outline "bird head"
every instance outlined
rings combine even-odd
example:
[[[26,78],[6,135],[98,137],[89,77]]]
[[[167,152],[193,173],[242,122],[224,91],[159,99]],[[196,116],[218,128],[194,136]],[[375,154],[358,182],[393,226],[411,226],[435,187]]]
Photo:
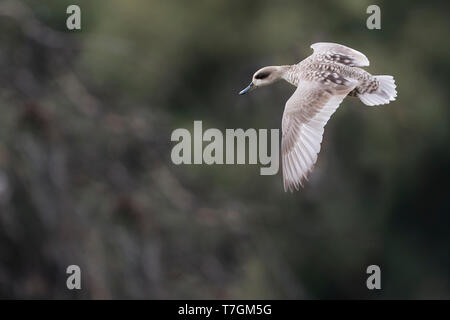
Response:
[[[240,95],[244,94],[258,87],[268,85],[282,78],[283,72],[284,72],[284,68],[280,66],[269,66],[260,69],[254,74],[252,78],[252,82],[246,88],[239,92]]]

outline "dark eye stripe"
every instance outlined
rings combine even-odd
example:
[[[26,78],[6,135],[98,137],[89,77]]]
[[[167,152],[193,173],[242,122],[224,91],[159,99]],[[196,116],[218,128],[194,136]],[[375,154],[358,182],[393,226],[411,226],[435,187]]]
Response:
[[[270,74],[270,72],[260,72],[262,73],[257,73],[259,74],[255,75],[255,79],[263,79],[269,76]]]

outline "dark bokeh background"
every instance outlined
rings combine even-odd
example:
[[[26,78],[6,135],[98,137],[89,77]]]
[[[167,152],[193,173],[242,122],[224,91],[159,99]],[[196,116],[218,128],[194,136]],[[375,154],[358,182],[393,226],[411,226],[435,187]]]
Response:
[[[450,298],[450,134],[449,83],[450,57],[448,5],[443,1],[209,1],[88,1],[62,0],[34,1],[2,0],[0,10],[0,298]],[[279,128],[284,104],[294,88],[281,82],[240,98],[236,93],[246,85],[254,71],[263,66],[296,63],[311,53],[310,44],[319,41],[338,42],[360,50],[370,58],[372,74],[393,74],[398,84],[398,100],[390,105],[370,108],[353,98],[346,99],[327,126],[318,163],[305,189],[293,194],[283,193],[281,175],[259,176],[259,166],[174,166],[170,159],[171,131],[181,126],[192,130],[193,120],[203,120],[203,128]],[[378,263],[382,271],[382,291],[366,290],[366,266]],[[82,11],[82,31],[66,31],[67,5],[80,4]],[[66,266],[76,264],[82,268],[82,291],[66,290]],[[382,9],[382,30],[366,29],[366,7],[377,3]]]

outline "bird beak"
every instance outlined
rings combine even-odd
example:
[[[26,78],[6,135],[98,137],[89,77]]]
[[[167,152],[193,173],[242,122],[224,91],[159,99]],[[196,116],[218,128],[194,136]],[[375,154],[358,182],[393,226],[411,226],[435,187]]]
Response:
[[[254,84],[253,83],[252,81],[246,88],[239,92],[239,95],[241,95],[245,94],[255,88]]]

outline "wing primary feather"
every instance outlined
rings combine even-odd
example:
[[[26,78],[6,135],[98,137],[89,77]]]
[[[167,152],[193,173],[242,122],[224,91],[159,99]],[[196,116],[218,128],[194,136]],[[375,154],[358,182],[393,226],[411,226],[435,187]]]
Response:
[[[325,96],[323,92],[324,88],[322,83],[312,82],[302,82],[302,83],[287,102],[285,108],[282,124],[282,151],[283,181],[284,189],[292,192],[294,189],[298,190],[301,185],[303,188],[303,181],[308,181],[309,175],[313,168],[317,160],[317,156],[321,149],[321,143],[323,138],[324,128],[330,117],[336,110],[346,95],[355,87],[355,83],[350,83],[346,90],[332,91],[328,90]]]

